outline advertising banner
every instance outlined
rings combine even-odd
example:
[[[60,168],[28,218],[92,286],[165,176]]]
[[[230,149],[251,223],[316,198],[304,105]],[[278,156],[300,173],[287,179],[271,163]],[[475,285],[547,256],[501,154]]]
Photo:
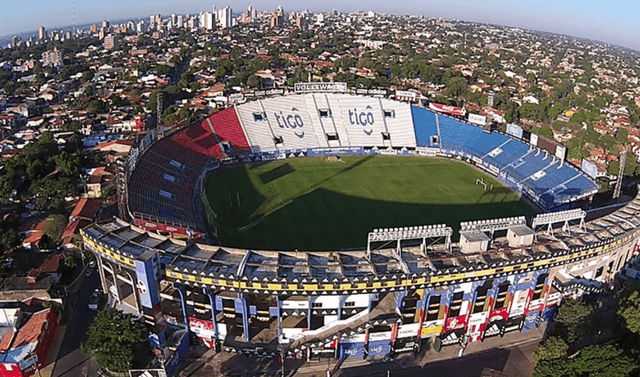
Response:
[[[375,88],[365,89],[367,88],[359,88],[357,89],[356,90],[356,94],[361,95],[365,95],[377,97],[387,97],[388,95],[388,91],[387,89]]]
[[[285,91],[283,88],[273,88],[275,89],[259,90],[254,92],[254,96],[262,98],[262,97],[266,97],[280,95],[284,95]]]
[[[468,119],[469,123],[475,124],[480,126],[484,126],[487,124],[487,120],[486,116],[484,116],[476,114],[469,114]]]
[[[522,330],[522,332],[526,332],[536,326],[536,323],[538,318],[540,314],[540,311],[532,311],[534,312],[529,312],[525,318]]]
[[[520,126],[513,124],[507,124],[506,133],[513,136],[518,138],[522,138],[523,136],[523,130]]]
[[[137,286],[142,306],[146,308],[152,309],[160,303],[153,265],[153,258],[150,258],[145,261],[135,260],[135,265]]]
[[[391,348],[390,340],[382,340],[380,341],[370,341],[368,345],[368,352],[369,356],[384,355],[390,354]]]
[[[339,346],[340,348],[340,358],[355,357],[363,357],[365,353],[365,347],[364,343],[347,343],[341,342]]]
[[[346,93],[348,88],[346,83],[336,82],[330,83],[310,82],[305,83],[294,83],[294,91],[299,94],[306,93]]]
[[[582,171],[589,176],[594,179],[596,179],[598,172],[598,170],[597,165],[590,161],[586,159],[582,159],[581,169]]]

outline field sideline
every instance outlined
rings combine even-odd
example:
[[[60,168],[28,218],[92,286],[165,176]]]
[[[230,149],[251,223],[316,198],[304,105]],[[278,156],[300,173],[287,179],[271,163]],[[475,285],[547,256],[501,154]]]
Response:
[[[493,178],[464,163],[445,159],[391,156],[343,156],[336,162],[325,157],[290,159],[251,164],[221,170],[208,177],[205,187],[207,197],[216,215],[214,227],[223,246],[272,250],[331,250],[366,247],[366,233],[376,228],[445,223],[457,229],[460,221],[522,215],[531,216],[533,212],[516,194]],[[494,190],[486,191],[474,182],[481,177]]]

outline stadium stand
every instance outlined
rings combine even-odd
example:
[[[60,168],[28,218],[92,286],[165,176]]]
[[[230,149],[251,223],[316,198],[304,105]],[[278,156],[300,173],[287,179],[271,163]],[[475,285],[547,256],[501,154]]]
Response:
[[[319,147],[338,147],[343,146],[343,142],[340,138],[340,135],[336,126],[336,115],[340,120],[340,114],[334,114],[330,105],[326,94],[307,94],[304,97],[312,123],[316,125],[314,128],[319,142]],[[347,140],[345,135],[345,140]]]
[[[235,108],[230,108],[221,111],[209,117],[205,121],[212,131],[217,137],[222,147],[223,152],[227,155],[249,154],[251,149],[237,115]]]
[[[433,112],[421,107],[411,106],[411,110],[414,123],[415,135],[418,147],[430,147],[434,148],[440,146],[440,142],[438,136],[438,129],[436,123],[435,115]]]
[[[200,171],[213,156],[223,157],[218,146],[208,148],[194,143],[212,137],[211,133],[206,137],[201,124],[195,124],[189,128],[159,141],[146,151],[140,159],[129,181],[129,208],[134,217],[139,217],[143,214],[146,219],[192,229],[202,229],[202,225],[198,224],[193,203],[195,184]],[[194,141],[191,145],[188,140]]]
[[[379,101],[373,98],[347,95],[340,95],[338,99],[342,118],[342,123],[345,129],[351,146],[378,147],[391,147],[390,133],[385,123],[382,109]]]
[[[265,112],[270,127],[276,140],[277,138],[276,146],[278,150],[293,150],[313,148],[320,146],[315,129],[308,112],[306,104],[303,97],[298,95],[273,98],[267,101],[260,101]]]
[[[414,129],[414,124],[410,105],[395,101],[380,99],[380,105],[383,111],[385,122],[390,135],[391,145],[396,148],[400,148],[404,147],[411,148],[416,148],[416,141]]]
[[[549,154],[521,141],[497,132],[487,132],[481,128],[449,117],[438,115],[428,110],[413,106],[412,110],[416,136],[418,146],[440,148],[446,153],[480,159],[485,167],[494,167],[493,171],[501,180],[532,198],[544,208],[549,209],[595,192],[597,185],[571,166],[564,164]]]
[[[268,151],[278,151],[275,142],[275,136],[273,133],[261,101],[255,101],[236,107],[239,119],[244,128],[245,134],[250,145],[253,153],[258,153]]]

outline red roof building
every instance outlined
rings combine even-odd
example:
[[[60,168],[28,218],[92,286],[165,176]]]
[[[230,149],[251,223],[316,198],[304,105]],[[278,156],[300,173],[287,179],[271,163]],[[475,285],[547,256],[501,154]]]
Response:
[[[0,376],[13,377],[26,377],[34,375],[36,371],[45,367],[46,362],[51,346],[54,337],[58,327],[58,316],[52,308],[48,308],[35,313],[31,317],[21,328],[14,332],[6,334],[0,341]]]

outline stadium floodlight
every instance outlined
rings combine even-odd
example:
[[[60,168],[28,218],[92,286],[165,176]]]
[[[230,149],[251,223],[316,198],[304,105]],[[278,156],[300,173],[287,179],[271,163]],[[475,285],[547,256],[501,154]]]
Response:
[[[501,218],[476,221],[461,222],[460,227],[461,231],[468,231],[493,232],[501,230],[507,230],[509,227],[517,225],[526,225],[526,219],[523,215],[519,217]]]
[[[559,223],[564,223],[563,227],[563,231],[570,231],[569,225],[569,221],[580,220],[580,228],[586,231],[586,226],[585,222],[586,212],[581,209],[573,209],[564,211],[546,213],[540,214],[535,217],[532,222],[532,229],[535,231],[537,227],[543,226],[547,226],[546,234],[553,236],[553,225]]]
[[[422,247],[424,251],[426,244],[426,238],[441,238],[446,237],[446,246],[449,250],[451,246],[451,237],[453,233],[453,229],[445,224],[439,224],[435,225],[430,225],[395,228],[374,229],[373,231],[368,234],[367,249],[367,255],[369,258],[371,251],[371,243],[376,242],[384,242],[397,241],[397,251],[400,252],[400,242],[403,240],[414,240],[421,239],[423,240]]]

